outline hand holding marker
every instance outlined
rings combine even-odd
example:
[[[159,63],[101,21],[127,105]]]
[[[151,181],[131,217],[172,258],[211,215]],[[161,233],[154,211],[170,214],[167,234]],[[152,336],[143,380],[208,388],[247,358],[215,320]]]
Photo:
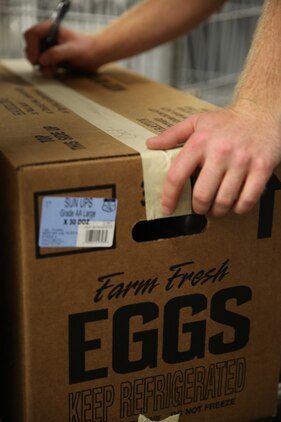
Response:
[[[70,7],[70,0],[63,0],[58,3],[57,7],[53,13],[51,17],[52,23],[50,30],[47,36],[43,39],[42,40],[40,46],[40,54],[41,54],[48,49],[54,46],[58,43],[58,34],[60,25],[63,19]]]

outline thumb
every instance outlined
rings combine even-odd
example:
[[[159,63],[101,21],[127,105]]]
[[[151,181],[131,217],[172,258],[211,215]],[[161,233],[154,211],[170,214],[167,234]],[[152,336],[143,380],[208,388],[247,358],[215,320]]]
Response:
[[[147,140],[147,144],[148,148],[155,149],[167,149],[172,148],[187,141],[189,137],[193,134],[196,120],[198,115],[193,115],[172,127],[168,129],[158,136],[151,138]]]

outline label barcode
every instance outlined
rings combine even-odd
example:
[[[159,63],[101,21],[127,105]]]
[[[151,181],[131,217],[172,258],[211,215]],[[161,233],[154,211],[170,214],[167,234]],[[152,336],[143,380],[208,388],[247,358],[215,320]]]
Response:
[[[90,230],[86,230],[85,235],[85,243],[106,243],[108,242],[108,238],[109,230],[101,229],[92,229]]]

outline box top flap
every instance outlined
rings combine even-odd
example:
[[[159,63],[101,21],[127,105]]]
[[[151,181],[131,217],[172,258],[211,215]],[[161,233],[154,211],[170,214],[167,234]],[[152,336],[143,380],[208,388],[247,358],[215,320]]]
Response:
[[[134,130],[143,141],[155,133],[159,133],[194,112],[212,107],[206,103],[191,96],[128,71],[115,66],[104,66],[97,75],[78,76],[74,75],[60,75],[59,80],[46,79],[36,73],[25,60],[3,60],[0,69],[0,117],[1,134],[0,141],[0,150],[16,168],[33,165],[133,155],[137,153],[134,147]]]

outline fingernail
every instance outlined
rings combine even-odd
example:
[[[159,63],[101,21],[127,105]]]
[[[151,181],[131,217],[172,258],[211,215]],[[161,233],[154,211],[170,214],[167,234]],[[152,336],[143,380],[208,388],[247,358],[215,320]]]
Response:
[[[146,144],[148,145],[151,141],[154,142],[154,140],[158,137],[154,137],[147,139]]]
[[[167,216],[171,214],[171,210],[166,206],[162,206],[162,212],[164,215],[168,215]]]

